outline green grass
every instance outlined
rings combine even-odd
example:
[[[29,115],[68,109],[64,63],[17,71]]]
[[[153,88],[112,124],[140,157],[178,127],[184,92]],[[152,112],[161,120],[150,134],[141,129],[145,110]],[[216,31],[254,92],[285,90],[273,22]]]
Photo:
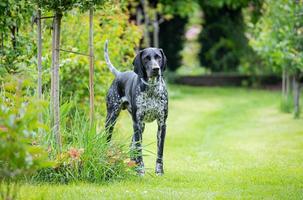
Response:
[[[287,114],[279,112],[280,93],[269,91],[228,88],[197,88],[170,86],[169,114],[164,159],[164,166],[165,174],[162,178],[154,175],[156,140],[156,124],[147,124],[143,138],[144,143],[145,163],[148,172],[145,177],[135,177],[122,181],[110,182],[102,185],[83,183],[76,183],[68,185],[34,185],[26,184],[21,187],[21,199],[136,199],[303,199],[303,119],[294,120],[291,114]],[[122,113],[117,125],[118,130],[114,136],[114,140],[129,141],[132,133],[132,126],[130,118],[127,113]]]

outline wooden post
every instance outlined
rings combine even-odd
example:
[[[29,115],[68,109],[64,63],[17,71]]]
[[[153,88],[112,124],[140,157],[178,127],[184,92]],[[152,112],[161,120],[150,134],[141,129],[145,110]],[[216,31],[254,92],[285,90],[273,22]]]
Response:
[[[40,101],[42,98],[42,57],[42,41],[41,24],[41,10],[39,6],[37,14],[37,62],[38,78],[37,82],[38,86],[37,88],[38,98]],[[42,112],[40,111],[38,115],[38,119],[41,124],[43,122],[42,117]],[[40,128],[39,131],[40,132],[41,132]]]
[[[60,154],[62,150],[61,134],[60,133],[60,102],[59,95],[60,97],[59,87],[60,89],[59,80],[59,70],[60,42],[60,36],[61,22],[62,14],[56,11],[54,21],[54,25],[53,40],[54,38],[53,45],[53,61],[52,59],[53,67],[52,74],[53,74],[52,78],[53,78],[53,106],[52,104],[53,110],[53,121],[54,123],[53,128],[53,132],[56,139],[58,150]]]
[[[90,127],[92,130],[94,123],[94,59],[93,40],[93,7],[91,7],[89,11],[89,56],[89,84],[90,102]]]
[[[56,38],[56,31],[55,33],[56,27],[56,19],[54,16],[53,20],[52,29],[52,54],[51,71],[51,84],[50,101],[50,126],[52,127],[52,131],[54,135],[54,129],[53,131],[54,123],[54,78],[55,60]]]

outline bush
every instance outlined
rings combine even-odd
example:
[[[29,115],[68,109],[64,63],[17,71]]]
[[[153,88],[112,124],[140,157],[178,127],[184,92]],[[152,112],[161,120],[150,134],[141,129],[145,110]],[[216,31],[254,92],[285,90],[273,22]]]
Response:
[[[39,123],[38,118],[38,113],[45,104],[43,102],[39,102],[35,97],[28,96],[28,88],[30,82],[19,77],[14,77],[2,85],[0,97],[0,175],[0,195],[5,199],[13,199],[16,194],[16,188],[14,188],[19,179],[34,172],[38,169],[51,165],[47,160],[47,155],[41,146],[37,145],[38,134],[37,133],[39,129],[45,128],[43,124]]]

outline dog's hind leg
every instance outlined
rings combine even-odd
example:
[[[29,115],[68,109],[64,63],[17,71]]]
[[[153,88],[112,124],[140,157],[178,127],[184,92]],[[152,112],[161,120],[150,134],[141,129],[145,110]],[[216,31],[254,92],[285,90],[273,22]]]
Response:
[[[114,90],[111,88],[107,96],[107,113],[105,126],[105,130],[107,134],[107,142],[110,142],[112,135],[112,133],[118,117],[120,113],[122,104],[121,98],[119,96],[116,90]]]
[[[106,121],[105,128],[107,135],[107,142],[110,142],[111,141],[112,133],[118,117],[120,112],[119,108],[114,110],[109,112],[109,110],[106,117]]]

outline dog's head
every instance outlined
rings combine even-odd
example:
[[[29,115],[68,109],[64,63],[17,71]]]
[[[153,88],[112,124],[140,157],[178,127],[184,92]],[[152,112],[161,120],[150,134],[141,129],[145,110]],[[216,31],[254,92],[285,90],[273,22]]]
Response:
[[[165,70],[166,66],[166,57],[162,49],[154,48],[147,48],[145,49],[140,51],[136,56],[133,62],[134,68],[134,72],[138,74],[139,77],[146,78],[153,78],[162,75]]]

